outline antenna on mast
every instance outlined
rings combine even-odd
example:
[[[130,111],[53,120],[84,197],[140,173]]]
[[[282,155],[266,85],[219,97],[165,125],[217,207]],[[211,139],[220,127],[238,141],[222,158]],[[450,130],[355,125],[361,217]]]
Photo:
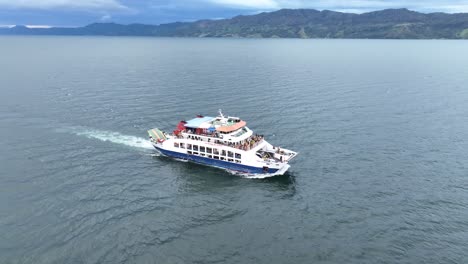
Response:
[[[219,113],[221,118],[224,119],[225,118],[223,114],[221,109],[219,109]]]

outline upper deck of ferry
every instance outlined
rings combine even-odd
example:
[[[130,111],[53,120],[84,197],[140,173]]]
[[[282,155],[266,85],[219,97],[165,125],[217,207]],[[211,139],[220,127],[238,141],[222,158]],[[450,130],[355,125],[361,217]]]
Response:
[[[179,138],[183,138],[188,139],[204,141],[216,144],[224,145],[244,150],[249,150],[259,145],[263,140],[263,136],[259,135],[254,135],[252,130],[251,130],[246,126],[246,122],[237,117],[224,117],[221,112],[219,117],[211,117],[198,115],[197,117],[188,121],[181,121],[177,126],[176,130],[174,130],[174,135]]]

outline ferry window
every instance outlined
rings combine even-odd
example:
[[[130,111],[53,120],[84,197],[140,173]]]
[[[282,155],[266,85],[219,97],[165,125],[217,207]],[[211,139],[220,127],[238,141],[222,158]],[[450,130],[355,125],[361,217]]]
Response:
[[[179,143],[174,143],[174,147],[179,148]]]
[[[241,154],[237,153],[235,153],[235,158],[237,159],[241,159]]]
[[[236,160],[236,163],[241,163],[241,161],[240,160]]]
[[[200,152],[205,152],[205,147],[201,146],[200,147]]]
[[[193,150],[198,151],[198,145],[193,145]]]
[[[223,157],[219,158],[222,160],[227,160]]]
[[[207,146],[206,151],[208,153],[212,153],[212,148],[208,148]]]
[[[231,159],[228,159],[229,162],[233,162],[235,160]]]
[[[219,156],[214,156],[214,159],[219,160],[220,159]]]
[[[192,145],[191,144],[187,144],[187,149],[192,149]]]
[[[212,155],[208,155],[208,158],[213,158],[213,156]]]
[[[183,148],[185,148],[185,144],[184,143],[180,143],[180,147]]]
[[[193,152],[194,155],[199,155],[199,153],[197,152]]]
[[[191,155],[192,153],[192,151],[187,151],[187,153]]]
[[[200,153],[201,156],[205,156],[205,154],[204,153]]]
[[[213,153],[217,155],[219,155],[219,153],[218,149],[213,149]]]
[[[224,150],[222,150],[221,154],[222,156],[226,156],[226,151]]]
[[[228,157],[233,157],[233,152],[229,151],[228,152]]]

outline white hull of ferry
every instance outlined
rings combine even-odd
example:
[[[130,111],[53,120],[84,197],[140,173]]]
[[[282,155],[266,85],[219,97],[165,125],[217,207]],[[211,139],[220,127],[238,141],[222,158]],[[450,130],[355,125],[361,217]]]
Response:
[[[256,155],[256,150],[269,146],[274,151],[272,146],[265,141],[256,147],[248,151],[244,151],[220,145],[205,143],[207,144],[199,144],[204,142],[199,141],[179,139],[169,139],[161,143],[152,142],[154,147],[162,154],[169,157],[190,161],[197,163],[225,169],[250,174],[264,174],[283,175],[288,169],[290,164],[278,162],[274,160],[265,160],[257,156]],[[181,143],[185,145],[189,144],[198,146],[198,152],[190,151],[180,148]],[[217,149],[220,154],[225,150],[226,156],[213,155],[213,149]],[[201,145],[205,148],[205,152],[200,152]],[[207,148],[212,148],[211,153],[206,152]],[[174,143],[178,143],[180,147],[174,147]],[[236,154],[240,154],[240,159],[236,159]],[[229,157],[229,152],[233,153],[232,157]],[[289,150],[282,149],[283,153],[284,152]]]

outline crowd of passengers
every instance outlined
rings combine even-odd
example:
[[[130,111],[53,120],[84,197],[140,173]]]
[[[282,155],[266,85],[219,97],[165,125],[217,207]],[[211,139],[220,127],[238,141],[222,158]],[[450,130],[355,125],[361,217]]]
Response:
[[[247,139],[242,143],[229,143],[228,145],[235,148],[243,150],[249,150],[255,147],[263,140],[264,137],[265,136],[256,134]]]
[[[229,142],[226,144],[219,140],[214,140],[214,143],[218,144],[227,145],[231,147],[232,147],[243,150],[249,150],[255,147],[263,140],[264,136],[262,135],[255,134],[241,143],[240,142],[234,143]],[[204,141],[201,137],[194,135],[190,135],[186,138],[194,140]],[[210,140],[209,138],[207,142],[211,142],[211,138]]]
[[[218,132],[210,133],[212,134],[206,133],[194,133],[193,131],[189,130],[184,130],[181,132],[185,132],[193,135],[188,135],[188,139],[201,140],[203,140],[198,136],[196,135],[201,135],[207,137],[215,137],[215,138],[219,137],[219,133]],[[178,138],[183,138],[183,137],[182,133],[178,133],[180,134],[176,134],[174,135]]]
[[[197,132],[193,130],[188,129],[180,131],[189,134],[190,134],[194,135],[191,137],[196,137],[197,135],[201,135],[207,137],[222,138],[222,135],[218,132]],[[247,132],[247,130],[242,130],[242,133],[239,133],[234,136],[239,136]],[[176,137],[182,137],[182,134],[180,133],[176,135],[178,136]],[[189,136],[190,139],[190,135]]]

